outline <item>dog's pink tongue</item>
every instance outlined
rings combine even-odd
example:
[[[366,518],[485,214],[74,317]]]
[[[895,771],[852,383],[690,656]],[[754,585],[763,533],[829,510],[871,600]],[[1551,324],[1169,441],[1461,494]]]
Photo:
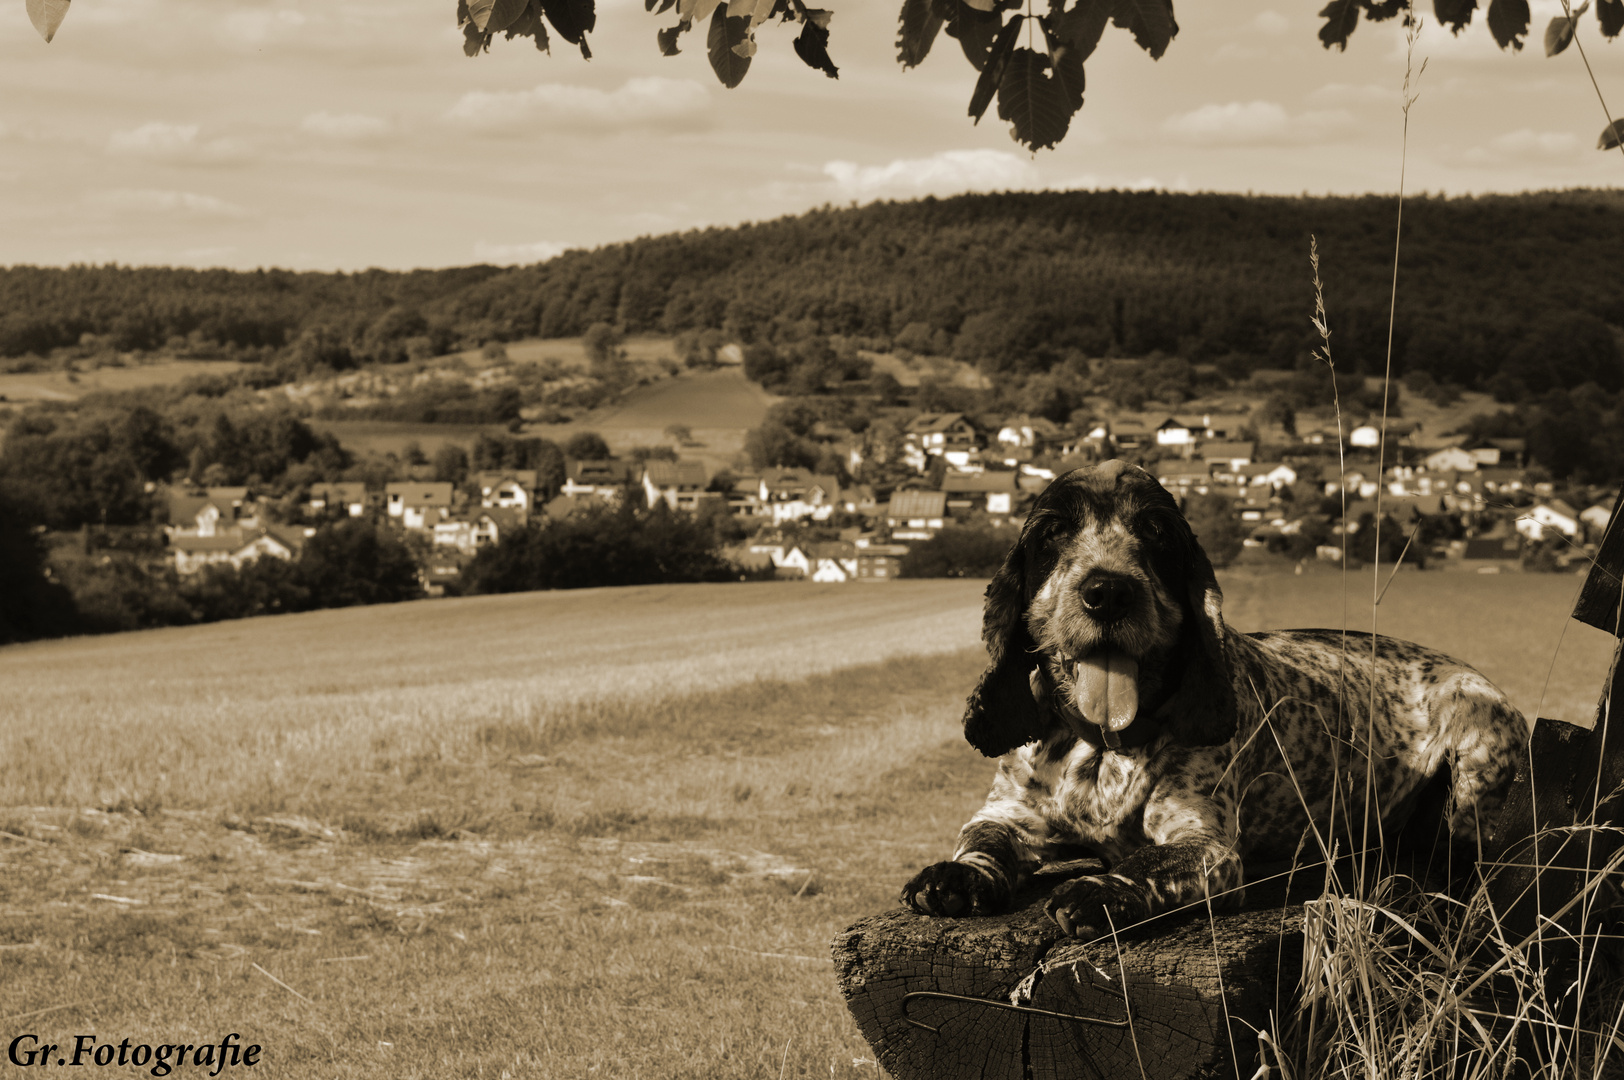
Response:
[[[1138,708],[1137,685],[1137,661],[1133,658],[1116,650],[1101,650],[1078,662],[1075,677],[1081,709],[1088,720],[1110,733],[1119,732],[1133,722]]]

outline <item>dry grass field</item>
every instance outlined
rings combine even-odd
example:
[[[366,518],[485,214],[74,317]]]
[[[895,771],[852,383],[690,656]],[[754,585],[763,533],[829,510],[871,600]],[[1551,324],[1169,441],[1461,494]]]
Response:
[[[799,583],[662,587],[427,602],[0,648],[0,1036],[203,1043],[234,1031],[266,1048],[256,1074],[278,1077],[878,1077],[878,1071],[835,991],[827,945],[839,928],[894,903],[898,885],[922,863],[942,856],[990,777],[990,766],[958,739],[957,714],[977,673],[980,581],[820,588]],[[1525,706],[1593,703],[1606,667],[1600,642],[1563,629],[1575,578],[1404,574],[1379,607],[1380,629],[1446,647],[1479,666]],[[1228,617],[1241,629],[1341,622],[1342,577],[1228,577]],[[1368,629],[1370,581],[1349,580],[1348,626]],[[1549,669],[1558,637],[1571,672],[1558,686]]]
[[[44,400],[71,401],[95,391],[122,391],[173,384],[198,375],[228,375],[241,370],[243,365],[234,361],[159,360],[155,362],[117,366],[99,367],[89,371],[71,372],[59,370],[33,373],[0,373],[0,400],[14,402]]]

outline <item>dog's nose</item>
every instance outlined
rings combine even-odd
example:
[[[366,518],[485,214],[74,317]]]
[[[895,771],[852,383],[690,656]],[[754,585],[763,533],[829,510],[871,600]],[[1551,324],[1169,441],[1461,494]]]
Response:
[[[1118,575],[1100,572],[1096,572],[1083,584],[1082,599],[1085,611],[1096,619],[1105,622],[1113,621],[1127,613],[1135,598],[1136,586],[1132,579]]]

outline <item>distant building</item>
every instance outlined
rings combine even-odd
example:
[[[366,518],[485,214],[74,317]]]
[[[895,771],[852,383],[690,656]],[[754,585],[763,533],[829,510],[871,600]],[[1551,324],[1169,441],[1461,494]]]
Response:
[[[928,540],[944,527],[947,495],[941,491],[896,491],[887,506],[885,517],[886,525],[893,539],[909,539]]]
[[[362,516],[366,509],[369,497],[364,482],[338,482],[334,483],[319,483],[311,485],[305,506],[312,511],[321,512],[330,509],[340,510],[352,517]]]

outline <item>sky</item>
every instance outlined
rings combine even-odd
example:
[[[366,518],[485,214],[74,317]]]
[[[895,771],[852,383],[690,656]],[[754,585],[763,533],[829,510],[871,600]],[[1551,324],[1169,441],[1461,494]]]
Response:
[[[32,29],[22,0],[0,0],[0,265],[97,263],[342,270],[524,263],[640,236],[771,219],[816,207],[975,191],[1116,188],[1303,194],[1396,193],[1402,166],[1406,191],[1457,194],[1619,185],[1624,155],[1594,149],[1606,119],[1575,48],[1548,59],[1538,43],[1560,0],[1533,0],[1533,43],[1518,55],[1499,52],[1478,15],[1468,32],[1453,38],[1427,14],[1410,69],[1420,74],[1403,156],[1406,42],[1397,22],[1359,25],[1346,52],[1326,52],[1317,41],[1319,0],[1175,0],[1180,34],[1156,62],[1113,26],[1088,64],[1086,102],[1059,149],[1028,153],[991,111],[977,126],[965,114],[976,74],[944,33],[922,66],[902,72],[894,53],[898,0],[827,0],[837,81],[803,65],[791,49],[795,26],[763,26],[749,76],[733,91],[717,83],[704,56],[702,27],[681,39],[681,55],[660,57],[654,34],[676,18],[646,14],[642,0],[601,0],[590,62],[555,36],[551,56],[516,38],[473,60],[463,56],[453,0],[75,0],[51,45]],[[1616,115],[1624,115],[1624,38],[1605,44],[1587,15],[1580,32]]]

